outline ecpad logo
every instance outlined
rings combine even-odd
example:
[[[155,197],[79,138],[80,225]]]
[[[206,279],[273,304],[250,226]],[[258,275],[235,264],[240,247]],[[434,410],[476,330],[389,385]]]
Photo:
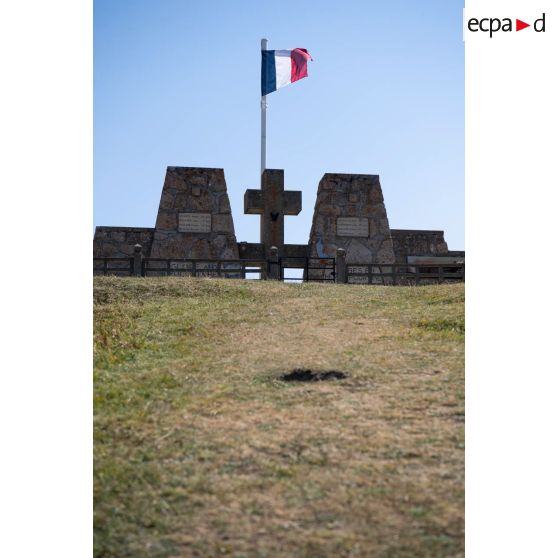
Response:
[[[493,34],[500,31],[505,32],[512,32],[513,30],[512,18],[505,18],[501,19],[497,18],[482,18],[484,19],[471,18],[468,22],[468,29],[472,32],[489,32],[491,39]],[[545,14],[544,12],[540,18],[535,20],[533,24],[533,28],[535,32],[545,32]],[[515,31],[520,31],[532,25],[519,19],[515,19]]]

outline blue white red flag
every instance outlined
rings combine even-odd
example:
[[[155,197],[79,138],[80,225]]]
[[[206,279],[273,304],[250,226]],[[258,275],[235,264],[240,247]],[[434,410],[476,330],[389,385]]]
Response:
[[[298,48],[290,50],[262,50],[262,64],[261,81],[262,97],[286,85],[308,76],[307,65],[308,60],[313,60],[306,49]]]

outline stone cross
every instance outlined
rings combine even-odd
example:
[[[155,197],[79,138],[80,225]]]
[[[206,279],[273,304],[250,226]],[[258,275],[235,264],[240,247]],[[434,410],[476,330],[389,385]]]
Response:
[[[266,169],[262,176],[262,190],[250,189],[246,190],[244,198],[244,214],[260,214],[260,242],[264,244],[266,256],[271,246],[276,246],[281,256],[284,243],[284,215],[298,215],[301,210],[301,191],[284,191],[284,170]]]

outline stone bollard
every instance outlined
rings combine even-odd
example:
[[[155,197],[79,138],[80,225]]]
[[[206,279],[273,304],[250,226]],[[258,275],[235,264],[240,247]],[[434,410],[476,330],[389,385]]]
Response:
[[[142,277],[142,261],[143,257],[142,252],[142,246],[139,244],[134,245],[133,269],[133,275],[137,277]]]
[[[277,247],[271,246],[269,250],[269,278],[273,280],[279,280],[280,278],[279,252]]]
[[[335,283],[347,283],[347,274],[346,255],[346,251],[342,248],[338,248],[336,252],[335,267]]]

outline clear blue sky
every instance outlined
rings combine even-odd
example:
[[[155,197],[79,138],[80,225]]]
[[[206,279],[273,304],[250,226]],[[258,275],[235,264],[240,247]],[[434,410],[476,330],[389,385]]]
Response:
[[[94,0],[94,224],[154,227],[166,166],[224,167],[238,241],[258,242],[259,217],[243,214],[244,189],[259,187],[260,143],[260,38],[267,37],[270,49],[307,48],[314,58],[309,67],[309,77],[268,95],[268,167],[285,169],[285,188],[303,190],[303,210],[299,216],[286,218],[285,240],[289,243],[307,243],[318,183],[325,172],[379,173],[391,228],[444,229],[450,249],[464,249],[464,46],[462,40],[462,1],[450,0],[284,1]]]

